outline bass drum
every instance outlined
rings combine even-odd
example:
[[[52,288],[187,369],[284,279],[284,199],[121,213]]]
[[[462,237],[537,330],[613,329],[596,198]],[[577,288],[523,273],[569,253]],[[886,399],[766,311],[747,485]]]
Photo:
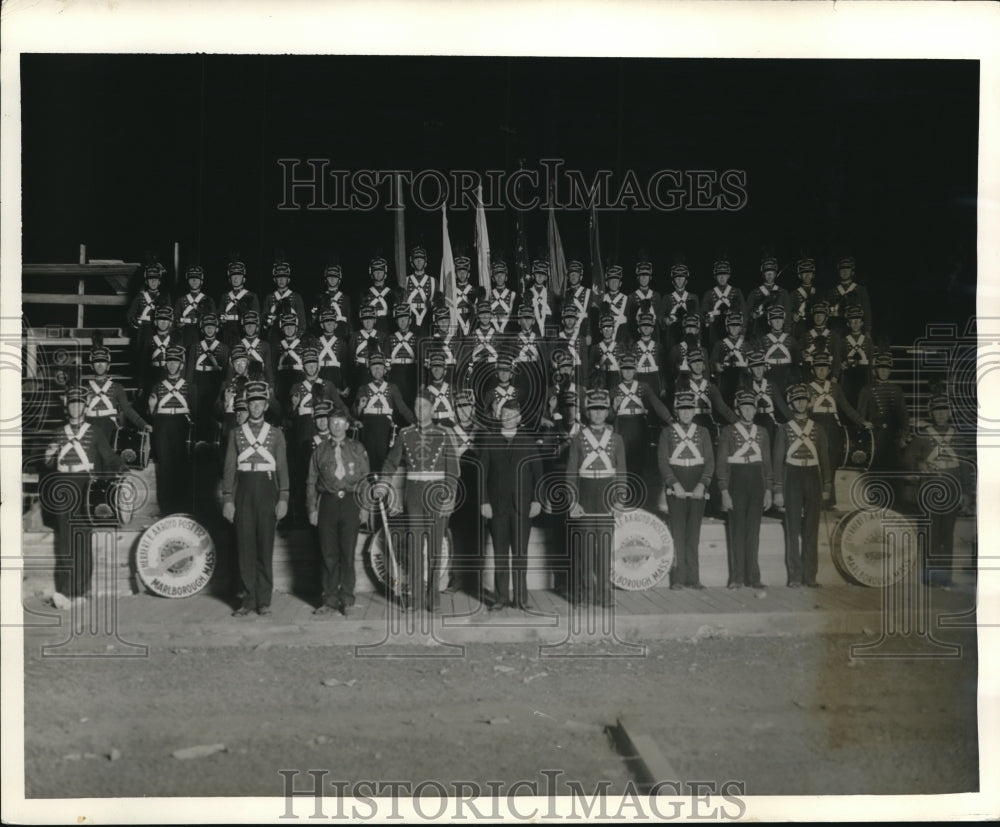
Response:
[[[852,425],[843,427],[844,433],[844,454],[841,467],[853,470],[866,471],[870,469],[874,458],[875,450],[875,442],[873,430]]]
[[[185,440],[188,456],[193,458],[200,449],[219,451],[221,446],[223,426],[218,420],[212,419],[208,425],[200,432],[196,424],[189,419],[188,423],[187,436]]]
[[[393,580],[391,563],[387,556],[385,529],[381,526],[371,536],[365,548],[364,557],[365,568],[373,584],[384,594],[390,593],[388,581]],[[438,581],[438,592],[447,589],[453,544],[450,528],[445,534],[439,562]],[[396,596],[409,593],[409,585],[402,550],[394,546],[395,559],[399,565],[399,582],[391,585],[391,593]],[[427,577],[428,567],[428,559],[426,553],[426,543],[424,543],[424,576]]]
[[[114,452],[119,454],[129,468],[140,470],[144,469],[148,466],[150,458],[150,433],[126,426],[118,428],[114,434],[113,447]]]
[[[888,586],[902,579],[914,566],[918,552],[918,534],[913,522],[897,512],[890,510],[885,512],[873,511],[856,511],[843,516],[835,527],[831,539],[831,554],[836,568],[844,579],[857,585],[876,588]]]
[[[87,491],[87,514],[90,524],[96,527],[119,527],[126,526],[131,522],[138,492],[134,490],[134,484],[128,477],[103,476],[91,478]]]

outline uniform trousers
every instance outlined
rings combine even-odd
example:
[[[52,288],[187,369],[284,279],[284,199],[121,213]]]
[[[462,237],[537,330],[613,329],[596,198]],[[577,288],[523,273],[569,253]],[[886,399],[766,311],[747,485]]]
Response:
[[[931,511],[929,530],[929,545],[925,567],[925,577],[929,577],[938,585],[951,585],[954,568],[954,534],[959,508],[957,507],[944,512]],[[941,472],[942,477],[949,472]],[[926,570],[932,567],[931,572]],[[958,483],[957,478],[954,483]]]
[[[336,494],[324,492],[320,494],[317,527],[323,566],[323,604],[336,608],[340,605],[351,606],[355,603],[355,549],[360,525],[359,508],[353,492],[346,492],[342,498]]]
[[[362,419],[363,425],[361,441],[367,452],[371,469],[376,472],[380,472],[388,454],[393,431],[393,422],[391,418],[383,414],[365,414]]]
[[[752,586],[760,581],[758,559],[760,527],[763,510],[764,487],[761,463],[734,463],[729,466],[730,477],[728,487],[734,505],[728,514],[727,529],[729,576],[729,584]]]
[[[567,520],[570,539],[570,547],[576,551],[575,569],[582,583],[581,596],[585,603],[599,603],[606,606],[611,604],[611,572],[613,548],[614,521],[610,509],[610,504],[606,504],[608,489],[615,483],[615,477],[593,479],[579,478],[579,503],[587,515],[582,518]]]
[[[244,605],[253,609],[270,606],[273,589],[273,553],[276,521],[275,510],[279,495],[274,472],[239,471],[237,475],[234,497],[235,509],[235,528],[240,579],[242,583]]]
[[[443,481],[407,481],[404,495],[405,513],[403,542],[394,542],[394,548],[404,551],[402,563],[407,574],[411,604],[415,610],[422,610],[425,606],[432,610],[437,609],[439,598],[439,573],[441,566],[441,549],[446,531],[447,517],[434,506],[443,500]]]
[[[834,472],[843,465],[844,457],[844,430],[837,417],[832,414],[814,413],[812,417],[823,429],[827,439],[829,461],[827,466]]]
[[[417,370],[415,364],[393,364],[389,370],[388,381],[396,385],[404,402],[412,408],[414,404],[417,388]]]
[[[313,446],[311,435],[304,435],[305,429],[300,427],[296,429],[299,433],[299,440],[287,442],[287,457],[289,470],[290,500],[289,516],[293,522],[301,523],[305,521],[307,517],[306,511],[305,488]]]
[[[217,427],[213,409],[221,387],[222,377],[221,371],[202,371],[195,372],[192,384],[192,417],[195,423],[195,441],[213,442],[216,437]]]
[[[690,586],[697,584],[700,580],[698,555],[701,527],[706,501],[704,497],[675,497],[668,489],[668,523],[673,541],[675,558],[672,580],[675,584]],[[704,465],[687,467],[673,465],[672,470],[678,481],[686,492],[691,492],[702,479]]]
[[[820,513],[822,506],[822,484],[818,466],[796,466],[784,464],[784,487],[785,509],[784,515],[785,547],[785,559],[788,583],[815,584],[818,568],[818,533]]]
[[[51,502],[42,504],[53,511],[55,518],[56,559],[55,564],[55,590],[61,594],[71,597],[83,596],[89,592],[93,568],[92,531],[87,518],[87,498],[90,475],[86,473],[58,473],[58,479],[46,484]]]
[[[527,513],[520,513],[511,508],[495,510],[489,525],[493,546],[496,601],[500,604],[511,602],[509,585],[511,572],[513,569],[513,603],[520,604],[527,600],[527,549],[531,526],[530,520]]]
[[[114,436],[118,427],[115,416],[106,416],[102,417],[88,417],[86,421],[95,431],[100,431],[104,436],[107,441],[109,446],[114,446]]]
[[[157,414],[153,416],[152,448],[156,458],[155,471],[158,504],[162,515],[190,511],[192,482],[189,459],[186,444],[188,438],[190,422],[186,415],[180,414]]]

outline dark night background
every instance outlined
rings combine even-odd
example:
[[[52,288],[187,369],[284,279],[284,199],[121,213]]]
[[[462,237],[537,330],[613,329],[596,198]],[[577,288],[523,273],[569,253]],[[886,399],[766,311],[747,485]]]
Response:
[[[149,249],[170,269],[174,241],[181,242],[182,266],[197,258],[207,269],[206,291],[216,298],[224,288],[223,269],[229,249],[239,249],[250,270],[249,288],[269,288],[269,263],[275,247],[285,248],[293,268],[293,288],[309,296],[321,289],[321,268],[329,249],[340,251],[348,293],[365,284],[367,260],[376,246],[393,259],[393,213],[382,209],[351,213],[277,210],[282,197],[279,158],[327,158],[338,169],[516,169],[520,157],[532,168],[542,157],[556,157],[590,177],[596,169],[611,169],[618,185],[625,169],[635,169],[641,182],[658,169],[746,169],[748,203],[741,211],[601,213],[602,253],[616,255],[630,276],[638,249],[649,249],[661,290],[673,255],[687,257],[697,293],[711,287],[710,266],[717,253],[727,252],[734,267],[733,282],[747,294],[758,281],[762,244],[772,244],[783,266],[805,251],[817,258],[820,287],[833,286],[837,255],[854,254],[860,279],[872,292],[877,334],[890,335],[896,343],[920,334],[926,322],[963,321],[975,313],[979,68],[975,61],[577,59],[501,58],[24,55],[22,59],[23,261],[73,263],[83,242],[90,257],[139,261]],[[423,237],[435,276],[440,262],[440,214],[407,209],[407,241]],[[586,212],[568,209],[557,214],[566,252],[587,259]],[[489,213],[490,241],[513,266],[514,212]],[[473,243],[473,211],[449,212],[452,243]],[[527,216],[529,246],[544,246],[546,213],[537,209]],[[792,267],[780,280],[790,290],[797,284]]]

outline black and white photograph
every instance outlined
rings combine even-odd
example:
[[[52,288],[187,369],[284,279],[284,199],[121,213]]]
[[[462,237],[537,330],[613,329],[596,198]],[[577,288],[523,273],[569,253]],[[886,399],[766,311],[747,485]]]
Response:
[[[992,4],[581,4],[311,4],[184,7],[120,2],[3,5],[2,327],[4,820],[13,823],[570,821],[961,820],[995,816],[995,522],[1000,336],[997,223],[998,13]]]

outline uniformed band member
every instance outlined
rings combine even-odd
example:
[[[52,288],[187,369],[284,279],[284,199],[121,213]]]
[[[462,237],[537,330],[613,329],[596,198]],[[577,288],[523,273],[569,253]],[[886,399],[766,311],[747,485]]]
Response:
[[[166,305],[155,307],[153,314],[153,328],[145,349],[146,361],[141,367],[138,375],[140,399],[145,399],[153,387],[164,375],[167,350],[172,346],[179,345],[179,336],[173,329],[173,309]]]
[[[669,350],[682,339],[682,329],[686,316],[693,315],[697,318],[699,311],[699,301],[697,297],[686,289],[690,274],[688,266],[684,263],[678,262],[673,265],[670,272],[673,289],[671,293],[665,295],[663,300],[664,314],[663,320],[664,334],[664,345]]]
[[[412,271],[408,274],[402,293],[402,303],[412,315],[414,332],[421,336],[426,335],[430,328],[432,308],[437,291],[436,279],[427,272],[427,250],[420,244],[411,247],[409,261]]]
[[[384,338],[377,328],[377,308],[373,303],[360,307],[359,314],[361,328],[353,332],[350,337],[347,349],[352,368],[351,386],[358,388],[366,381],[370,354],[377,352],[384,356]]]
[[[154,387],[149,397],[148,408],[152,417],[152,447],[155,463],[157,498],[161,514],[166,515],[185,511],[190,507],[191,477],[189,457],[185,446],[189,436],[191,405],[190,387],[181,374],[185,355],[183,347],[176,345],[168,348],[166,354],[166,375]]]
[[[855,307],[860,307],[862,311],[863,327],[864,331],[870,331],[872,326],[872,318],[870,302],[867,289],[854,280],[855,272],[855,259],[851,256],[845,256],[839,260],[838,265],[839,283],[828,292],[826,299],[830,309],[830,320],[842,333],[847,327],[845,314],[848,308]]]
[[[697,407],[695,393],[683,390],[675,396],[675,411],[677,420],[662,430],[658,445],[658,464],[668,498],[668,521],[674,545],[675,561],[671,576],[671,590],[686,587],[704,589],[700,581],[698,554],[702,519],[704,514],[707,493],[715,468],[712,440],[706,428],[693,422]]]
[[[482,470],[481,513],[489,523],[493,552],[495,580],[494,600],[489,610],[498,610],[507,606],[527,611],[533,608],[527,588],[527,549],[532,519],[540,514],[541,508],[536,491],[543,475],[537,447],[533,439],[520,429],[520,404],[515,400],[507,400],[500,409],[500,431],[486,438],[479,455]],[[510,587],[511,572],[513,572],[513,600]]]
[[[86,387],[78,386],[67,389],[65,402],[67,421],[47,448],[44,463],[58,475],[58,486],[46,487],[51,493],[53,503],[42,502],[43,507],[54,503],[55,509],[55,549],[56,555],[54,604],[63,609],[63,598],[83,598],[89,593],[93,567],[90,526],[82,520],[87,511],[88,486],[93,475],[124,471],[125,463],[111,448],[101,429],[84,420],[89,393]],[[72,486],[72,492],[60,486]]]
[[[272,274],[275,285],[275,290],[266,294],[262,306],[262,313],[269,342],[274,350],[282,335],[288,338],[284,317],[290,314],[295,317],[294,337],[300,337],[305,333],[307,320],[304,303],[301,295],[290,288],[291,276],[291,265],[279,255],[272,267]]]
[[[245,348],[249,360],[248,367],[248,375],[252,378],[265,381],[270,385],[274,385],[272,350],[268,342],[261,338],[259,334],[260,322],[260,314],[254,310],[247,310],[243,317],[243,330],[244,334],[239,343]]]
[[[493,285],[489,298],[489,302],[492,315],[491,323],[497,333],[502,333],[508,330],[518,300],[517,293],[507,285],[508,270],[505,262],[498,259],[491,262],[491,274]]]
[[[213,415],[215,405],[222,387],[224,372],[230,361],[229,348],[217,338],[217,316],[213,313],[206,313],[201,318],[202,338],[187,349],[186,378],[191,391],[192,416],[197,430],[197,440],[202,441],[211,441],[215,436],[216,420]]]
[[[952,506],[944,510],[932,508],[930,513],[929,542],[925,557],[921,561],[923,582],[928,585],[947,588],[953,585],[955,568],[954,551],[954,531],[959,510],[969,511],[971,506],[971,493],[975,490],[971,464],[956,444],[956,430],[950,423],[950,404],[947,396],[938,394],[931,397],[928,406],[931,422],[917,431],[916,437],[910,447],[917,469],[922,472],[948,477],[961,493]]]
[[[339,411],[329,418],[329,434],[314,448],[309,465],[306,493],[309,522],[317,528],[323,568],[322,603],[313,613],[324,616],[339,610],[346,617],[355,601],[355,550],[360,524],[369,517],[360,504],[359,487],[364,485],[369,471],[368,455],[363,446],[355,440],[347,438],[349,418]],[[317,419],[326,417],[329,413],[327,406],[317,406],[314,412]]]
[[[358,388],[357,413],[363,424],[362,440],[373,468],[381,468],[386,456],[394,442],[397,416],[409,424],[414,423],[414,414],[403,400],[397,387],[384,379],[386,369],[385,360],[381,352],[376,351],[367,357],[370,381]]]
[[[864,312],[861,306],[855,305],[847,308],[844,315],[849,329],[842,342],[843,352],[840,356],[842,371],[840,379],[845,395],[851,405],[858,404],[861,389],[868,383],[874,356],[874,347],[871,335],[863,331]]]
[[[233,254],[227,266],[227,276],[231,289],[221,296],[218,305],[218,318],[222,325],[221,336],[225,344],[232,346],[243,336],[243,323],[247,313],[253,311],[259,315],[260,305],[258,297],[245,288],[246,265]]]
[[[336,386],[342,395],[346,395],[349,389],[346,379],[345,352],[344,340],[336,333],[336,329],[341,325],[335,309],[327,307],[320,310],[318,314],[320,333],[316,338],[315,345],[318,351],[320,376],[325,382],[329,382]]]
[[[147,389],[153,380],[146,380],[148,367],[150,363],[150,341],[156,329],[154,323],[154,314],[158,307],[170,307],[170,296],[160,290],[165,270],[160,263],[152,263],[143,268],[144,288],[133,299],[126,313],[126,321],[132,332],[133,362],[136,378],[139,382],[140,388]]]
[[[426,606],[433,613],[439,608],[438,582],[442,547],[448,517],[454,509],[459,471],[453,436],[447,429],[433,422],[431,401],[419,395],[415,403],[416,423],[400,431],[381,468],[383,474],[390,475],[399,470],[405,472],[406,542],[397,546],[405,549],[405,562],[410,591],[409,598],[402,601],[404,608],[420,611]],[[385,483],[375,488],[376,499],[385,497]],[[424,566],[424,553],[428,562]],[[398,503],[393,512],[398,513]]]
[[[202,318],[207,314],[215,315],[215,307],[214,302],[202,289],[204,278],[204,269],[199,265],[195,264],[188,267],[186,271],[186,278],[189,290],[177,300],[174,309],[174,316],[181,335],[181,344],[188,350],[198,341]]]
[[[774,506],[784,510],[785,559],[788,587],[793,588],[803,585],[814,588],[819,586],[816,579],[818,568],[818,529],[822,503],[830,499],[832,474],[824,429],[808,414],[810,397],[808,388],[800,383],[789,387],[785,395],[793,413],[792,419],[778,427],[774,443],[772,462],[774,473]]]
[[[809,326],[812,315],[812,306],[819,298],[814,282],[816,267],[813,258],[803,257],[797,263],[797,273],[800,284],[790,298],[792,308],[789,330],[792,336],[799,340]]]
[[[373,327],[381,336],[387,335],[389,331],[389,318],[392,307],[396,304],[397,298],[396,294],[386,283],[388,272],[388,264],[385,258],[377,253],[369,262],[369,273],[372,283],[361,295],[359,299],[359,310],[367,306],[374,308]],[[363,320],[365,316],[359,316]]]
[[[222,489],[224,518],[234,523],[241,584],[242,599],[233,616],[245,616],[254,611],[261,615],[270,615],[273,586],[272,563],[276,521],[284,518],[287,512],[289,489],[285,439],[281,429],[264,421],[264,413],[268,403],[267,383],[255,381],[247,384],[246,393],[250,420],[230,432],[227,446]]]
[[[389,367],[388,379],[399,388],[402,398],[408,405],[412,405],[416,395],[418,382],[417,371],[417,351],[418,343],[414,333],[410,328],[412,318],[410,307],[405,304],[397,304],[393,311],[397,329],[386,341],[387,360]]]
[[[791,303],[790,298],[786,290],[777,284],[778,270],[777,260],[773,257],[767,256],[761,262],[762,283],[751,292],[747,304],[747,317],[748,331],[751,335],[760,336],[767,330],[767,314],[769,309],[774,306],[781,306],[788,315],[791,311]]]
[[[621,436],[625,446],[627,471],[631,475],[641,475],[650,463],[650,438],[648,432],[648,420],[651,414],[655,414],[661,422],[666,424],[672,421],[672,416],[664,404],[645,383],[639,382],[636,377],[636,358],[633,352],[625,352],[619,359],[621,381],[610,390],[615,431]]]
[[[730,263],[725,260],[719,260],[713,264],[713,275],[716,280],[716,285],[702,296],[701,307],[702,320],[707,332],[707,344],[712,346],[726,335],[726,321],[730,313],[737,312],[744,320],[748,317],[742,292],[729,283],[732,271]]]
[[[96,346],[91,350],[90,361],[94,375],[85,379],[88,396],[84,415],[87,421],[93,427],[101,431],[109,445],[113,443],[115,431],[126,421],[139,430],[150,431],[151,427],[134,409],[129,402],[123,387],[108,376],[111,359],[110,349],[103,346]]]
[[[350,298],[341,290],[342,270],[341,266],[334,256],[324,270],[325,289],[316,299],[310,312],[311,320],[320,328],[324,313],[328,312],[332,315],[333,329],[329,331],[341,339],[347,338],[351,330],[352,312]]]
[[[762,514],[771,507],[773,482],[771,448],[766,430],[753,423],[757,403],[752,394],[742,391],[737,393],[735,403],[740,420],[723,428],[719,439],[716,466],[716,473],[724,511],[728,512],[727,525],[727,542],[729,554],[729,575],[728,588],[734,589],[746,586],[762,590],[758,560],[760,526]]]
[[[898,385],[889,381],[893,363],[891,353],[879,352],[873,358],[874,379],[860,391],[858,405],[858,415],[863,419],[872,423],[875,439],[875,450],[871,470],[889,470],[898,467],[902,440],[909,431],[909,416],[906,408],[902,390]]]
[[[630,341],[629,322],[627,314],[629,296],[620,290],[622,279],[622,268],[618,265],[609,265],[605,271],[605,284],[606,290],[600,298],[600,312],[602,328],[606,323],[605,318],[610,317],[613,330],[611,338],[615,343],[624,343]]]
[[[607,390],[594,390],[587,393],[586,406],[589,421],[570,442],[566,470],[567,480],[577,491],[577,501],[570,513],[571,518],[593,515],[611,516],[615,509],[615,496],[608,488],[623,489],[626,465],[624,444],[621,437],[605,424],[611,403]],[[579,597],[586,603],[607,607],[613,604],[611,589],[611,556],[613,552],[613,523],[608,521],[607,526],[595,529],[598,533],[594,543],[584,543],[583,560],[572,561],[582,579],[582,593]]]

